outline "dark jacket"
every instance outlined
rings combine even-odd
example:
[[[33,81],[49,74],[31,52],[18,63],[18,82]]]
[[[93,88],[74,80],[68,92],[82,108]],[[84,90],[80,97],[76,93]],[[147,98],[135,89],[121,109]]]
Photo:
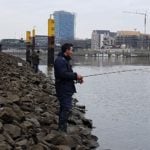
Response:
[[[39,55],[37,52],[33,52],[31,56],[32,61],[33,65],[38,65],[40,60]]]
[[[57,96],[64,96],[71,95],[76,92],[75,86],[74,84],[74,80],[77,80],[77,73],[73,72],[72,67],[69,62],[70,60],[70,58],[65,56],[61,53],[59,53],[58,57],[56,59],[54,64],[55,80],[56,92]]]

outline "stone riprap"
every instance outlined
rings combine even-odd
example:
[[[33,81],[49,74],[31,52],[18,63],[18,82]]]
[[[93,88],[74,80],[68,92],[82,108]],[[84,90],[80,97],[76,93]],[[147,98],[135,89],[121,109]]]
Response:
[[[63,133],[57,131],[58,125],[58,115],[59,107],[57,98],[55,96],[55,90],[54,85],[51,80],[42,73],[35,74],[31,67],[24,61],[19,58],[4,53],[0,53],[0,150],[87,150],[96,149],[98,146],[97,137],[91,134],[92,126],[92,121],[84,117],[85,110],[85,106],[76,105],[76,100],[73,101],[75,105],[73,109],[70,117],[68,121],[69,125],[67,134]]]

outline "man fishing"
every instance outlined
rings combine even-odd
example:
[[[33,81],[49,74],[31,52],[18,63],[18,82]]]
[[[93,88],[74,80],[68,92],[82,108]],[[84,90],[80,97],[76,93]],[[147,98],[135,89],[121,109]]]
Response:
[[[81,84],[82,82],[83,84],[83,76],[75,72],[73,72],[72,67],[70,64],[70,62],[73,52],[73,45],[69,43],[66,43],[62,45],[61,50],[61,51],[55,61],[54,65],[55,81],[55,85],[57,97],[59,101],[60,105],[59,116],[59,122],[58,127],[59,131],[67,132],[67,124],[69,116],[69,114],[72,108],[72,96],[76,91],[74,80]]]

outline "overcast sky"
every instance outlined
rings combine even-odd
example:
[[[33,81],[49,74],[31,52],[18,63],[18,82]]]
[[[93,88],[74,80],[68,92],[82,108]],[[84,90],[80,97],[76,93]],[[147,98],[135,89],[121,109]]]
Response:
[[[92,30],[109,30],[115,32],[119,30],[135,30],[139,31],[144,32],[144,16],[142,15],[123,13],[123,11],[142,12],[146,13],[146,11],[150,14],[150,0],[123,0],[125,1],[117,0],[0,0],[0,39],[5,38],[21,38],[21,37],[25,38],[25,31],[30,30],[35,26],[38,34],[47,35],[47,19],[49,18],[49,14],[55,11],[63,10],[76,13],[76,38],[91,38]],[[150,16],[148,16],[147,21],[147,33],[150,33]]]

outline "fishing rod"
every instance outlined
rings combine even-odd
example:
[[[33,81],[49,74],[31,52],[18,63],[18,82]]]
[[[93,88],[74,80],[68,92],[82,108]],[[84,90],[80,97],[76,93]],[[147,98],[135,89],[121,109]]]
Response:
[[[110,74],[121,73],[126,72],[137,71],[141,70],[150,69],[150,68],[144,68],[140,69],[135,69],[125,70],[119,71],[107,72],[95,74],[92,74],[83,76],[84,78],[88,77],[97,76]]]
[[[131,69],[118,71],[108,72],[100,73],[96,74],[92,74],[83,76],[83,78],[85,78],[95,76],[105,75],[112,74],[120,73],[127,72],[138,71],[143,70],[150,69],[150,68],[143,68],[141,69]],[[54,79],[49,79],[54,81],[56,80]]]

